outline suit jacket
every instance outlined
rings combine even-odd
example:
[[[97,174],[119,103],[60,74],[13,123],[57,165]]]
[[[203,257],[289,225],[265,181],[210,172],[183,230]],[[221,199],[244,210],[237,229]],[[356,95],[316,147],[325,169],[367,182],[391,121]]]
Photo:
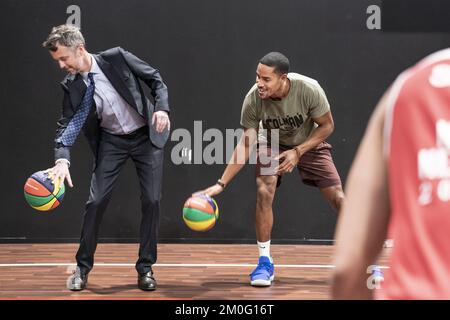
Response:
[[[127,103],[137,111],[146,121],[149,126],[149,134],[151,142],[158,148],[163,148],[169,137],[169,130],[166,129],[162,134],[158,133],[150,123],[153,113],[161,110],[169,112],[168,93],[167,87],[160,76],[159,71],[132,54],[119,47],[116,47],[97,54],[93,55],[101,69],[112,85]],[[61,83],[64,92],[62,112],[62,116],[57,123],[57,129],[55,141],[61,136],[70,121],[79,108],[85,92],[87,88],[80,74],[73,75],[69,74]],[[97,159],[98,147],[100,135],[100,127],[95,107],[93,105],[83,127],[84,134],[87,138],[94,155],[94,159]],[[64,146],[56,141],[55,150],[55,160],[64,158],[70,161],[70,147]],[[153,102],[148,99],[145,95],[140,81],[143,81],[151,90]]]

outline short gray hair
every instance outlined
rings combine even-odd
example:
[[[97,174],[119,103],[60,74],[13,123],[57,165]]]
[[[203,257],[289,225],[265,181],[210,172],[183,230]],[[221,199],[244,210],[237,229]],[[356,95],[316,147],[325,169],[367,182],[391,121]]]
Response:
[[[60,25],[52,28],[51,32],[47,38],[41,45],[51,51],[57,51],[57,44],[68,47],[74,48],[81,44],[85,46],[85,40],[79,28],[75,26],[66,24],[64,25]]]

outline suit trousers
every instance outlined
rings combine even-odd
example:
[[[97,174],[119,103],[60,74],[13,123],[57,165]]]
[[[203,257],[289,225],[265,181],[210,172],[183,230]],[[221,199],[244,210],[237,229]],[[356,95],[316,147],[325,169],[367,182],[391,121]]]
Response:
[[[146,273],[151,270],[151,266],[157,261],[157,246],[159,222],[163,164],[163,149],[157,148],[150,141],[147,126],[127,135],[115,135],[102,131],[100,138],[97,160],[92,174],[89,199],[86,203],[79,248],[76,256],[77,264],[83,273],[88,273],[94,266],[94,254],[97,246],[99,230],[102,218],[112,194],[113,189],[120,172],[128,158],[132,159],[135,165],[141,189],[141,207],[142,213],[140,227],[140,238],[139,255],[136,265],[137,272],[141,274]]]

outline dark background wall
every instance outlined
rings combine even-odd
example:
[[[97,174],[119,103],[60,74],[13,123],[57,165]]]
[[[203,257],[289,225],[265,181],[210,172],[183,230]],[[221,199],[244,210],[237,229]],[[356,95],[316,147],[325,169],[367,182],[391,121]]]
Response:
[[[56,211],[41,213],[29,208],[23,197],[23,186],[27,177],[32,173],[52,166],[55,122],[59,116],[62,94],[58,83],[64,76],[41,45],[52,27],[66,22],[68,5],[77,4],[81,9],[81,25],[89,51],[94,52],[120,45],[159,69],[169,88],[173,128],[185,128],[193,132],[193,120],[203,120],[203,130],[210,128],[238,128],[242,99],[254,82],[257,60],[268,51],[283,51],[291,60],[292,71],[317,79],[325,89],[332,108],[336,129],[328,140],[334,147],[333,153],[336,165],[344,182],[359,142],[371,113],[379,98],[399,72],[429,53],[448,46],[450,38],[448,34],[436,32],[387,32],[366,29],[367,7],[381,1],[347,0],[226,0],[127,0],[68,1],[64,0],[3,0],[0,4],[1,11],[2,67],[0,99],[1,174],[0,241],[78,241],[84,205],[88,195],[91,163],[91,154],[83,136],[73,148],[71,174],[76,188],[68,190],[63,204]],[[222,173],[224,165],[174,165],[170,160],[170,152],[176,143],[171,141],[166,148],[166,154],[160,234],[161,241],[222,242],[254,242],[255,183],[253,166],[247,166],[217,199],[220,209],[220,218],[215,228],[206,233],[193,232],[186,227],[181,219],[182,205],[192,192],[213,184]],[[335,215],[325,202],[318,190],[302,185],[296,173],[284,178],[274,204],[275,219],[273,242],[286,243],[332,240],[336,220]],[[133,165],[129,162],[120,177],[112,200],[103,220],[101,235],[102,241],[135,241],[138,235],[140,211],[138,182]]]

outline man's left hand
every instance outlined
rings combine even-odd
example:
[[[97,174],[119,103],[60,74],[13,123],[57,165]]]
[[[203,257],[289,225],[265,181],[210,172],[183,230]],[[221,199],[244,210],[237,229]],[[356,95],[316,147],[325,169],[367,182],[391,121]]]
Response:
[[[157,132],[159,133],[163,132],[166,128],[170,131],[170,122],[168,114],[166,111],[157,111],[153,113],[152,120],[152,125],[154,125]]]
[[[298,163],[300,158],[296,150],[295,149],[291,149],[283,152],[276,157],[275,160],[282,160],[281,164],[276,168],[277,174],[281,175],[287,172],[292,172],[292,170],[296,167]]]

